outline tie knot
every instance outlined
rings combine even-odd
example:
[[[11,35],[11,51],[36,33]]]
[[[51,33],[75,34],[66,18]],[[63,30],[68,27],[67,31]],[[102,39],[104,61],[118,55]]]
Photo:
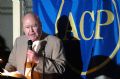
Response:
[[[35,62],[26,62],[26,68],[32,68],[33,67],[33,63]]]

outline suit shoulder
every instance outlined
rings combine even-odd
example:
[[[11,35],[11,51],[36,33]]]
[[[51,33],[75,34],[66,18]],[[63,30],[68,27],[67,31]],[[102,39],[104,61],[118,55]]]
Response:
[[[23,40],[28,38],[24,35],[20,36],[15,39],[19,40]]]
[[[21,42],[27,40],[27,37],[24,35],[21,36],[16,38],[16,42]]]
[[[60,41],[61,40],[57,37],[52,35],[49,35],[48,38],[50,40],[56,41]]]

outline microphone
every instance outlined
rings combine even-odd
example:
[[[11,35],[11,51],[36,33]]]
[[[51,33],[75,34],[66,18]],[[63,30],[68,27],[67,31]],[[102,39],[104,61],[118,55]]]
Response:
[[[41,49],[40,47],[39,51],[43,51],[45,48],[47,41],[42,41],[40,45],[41,45]]]
[[[32,44],[33,44],[32,40],[28,40],[28,49],[31,50],[32,50]]]

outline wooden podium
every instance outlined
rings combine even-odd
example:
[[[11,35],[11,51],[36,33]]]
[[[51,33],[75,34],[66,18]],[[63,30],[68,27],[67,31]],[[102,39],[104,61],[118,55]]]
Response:
[[[44,79],[63,79],[62,76],[62,75],[55,73],[51,73],[53,74],[44,74]],[[43,74],[36,72],[35,72],[31,75],[33,75],[32,79],[42,79],[43,78]]]
[[[44,74],[44,78],[45,79],[63,79],[61,75],[55,74]],[[19,78],[10,76],[0,75],[0,79],[28,79],[26,78]],[[38,75],[33,75],[35,76],[31,79],[42,79],[43,74],[42,76],[42,74],[36,74]],[[34,72],[34,74],[35,74],[35,73]]]
[[[0,74],[0,79],[21,79],[23,78],[19,78],[8,76],[1,76]]]

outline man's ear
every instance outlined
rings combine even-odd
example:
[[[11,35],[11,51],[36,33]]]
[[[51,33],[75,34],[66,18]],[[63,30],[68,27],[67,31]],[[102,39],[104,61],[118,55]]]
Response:
[[[22,31],[22,35],[25,35],[24,31],[23,33]]]
[[[23,36],[24,35],[25,35],[23,27],[22,28],[21,32]]]

